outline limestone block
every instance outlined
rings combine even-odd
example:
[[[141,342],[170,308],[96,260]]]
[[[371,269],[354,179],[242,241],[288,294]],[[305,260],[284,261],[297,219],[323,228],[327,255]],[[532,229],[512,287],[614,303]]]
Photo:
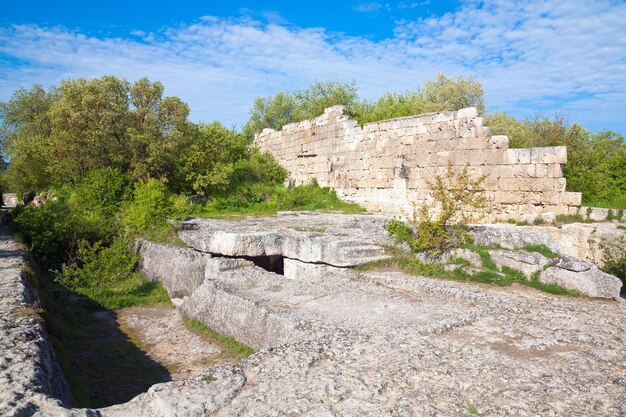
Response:
[[[556,284],[568,288],[577,290],[586,295],[593,297],[613,299],[619,299],[620,290],[622,283],[618,278],[600,271],[596,266],[582,262],[577,262],[581,264],[585,264],[586,268],[581,270],[579,268],[575,269],[565,267],[560,264],[554,267],[547,268],[539,277],[539,281],[549,284]]]
[[[608,209],[600,208],[591,208],[591,210],[589,214],[589,219],[593,221],[606,221],[608,216],[609,211]]]
[[[519,163],[524,164],[529,164],[531,157],[531,149],[508,149],[504,151],[503,158],[503,164],[517,164]]]
[[[470,107],[462,109],[461,109],[456,112],[455,118],[459,119],[466,118],[474,118],[478,117],[478,112],[476,107]]]
[[[567,158],[566,147],[562,146],[557,146],[555,147],[531,148],[531,163],[560,164],[564,164],[567,162]]]
[[[495,135],[497,136],[492,136],[489,141],[490,148],[495,149],[508,149],[509,144],[509,140],[508,136],[504,135]]]

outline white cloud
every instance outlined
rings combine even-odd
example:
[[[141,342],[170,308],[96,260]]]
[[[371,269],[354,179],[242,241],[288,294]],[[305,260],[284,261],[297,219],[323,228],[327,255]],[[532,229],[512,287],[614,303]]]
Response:
[[[519,115],[560,111],[596,130],[606,126],[626,133],[626,32],[622,29],[626,16],[626,3],[610,1],[570,1],[528,0],[520,1],[497,0],[487,3],[467,1],[454,12],[417,21],[397,23],[393,37],[378,41],[332,33],[320,28],[300,28],[280,23],[263,23],[250,18],[230,19],[207,16],[191,24],[169,28],[157,33],[134,32],[129,39],[94,37],[64,28],[25,25],[0,28],[0,100],[7,99],[16,88],[37,83],[52,85],[67,77],[91,77],[112,74],[133,80],[145,76],[164,82],[168,94],[178,95],[191,105],[193,118],[205,120],[219,119],[228,124],[243,124],[255,96],[305,87],[315,80],[356,80],[363,96],[373,98],[386,91],[400,91],[418,86],[441,71],[450,76],[472,75],[484,83],[489,107]]]
[[[354,10],[361,13],[372,13],[377,11],[383,7],[384,6],[380,3],[376,2],[362,2],[364,3],[359,3],[354,6],[353,9]]]

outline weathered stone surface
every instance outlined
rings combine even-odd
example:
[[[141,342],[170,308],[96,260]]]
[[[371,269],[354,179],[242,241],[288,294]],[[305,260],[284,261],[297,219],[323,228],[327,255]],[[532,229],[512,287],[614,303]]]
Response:
[[[490,246],[499,246],[509,249],[522,249],[529,244],[545,244],[553,251],[602,266],[604,252],[601,242],[606,241],[616,241],[626,237],[626,231],[619,229],[617,224],[611,223],[574,223],[572,224],[565,224],[559,227],[551,226],[514,226],[507,224],[481,225],[472,227],[471,232],[476,244]]]
[[[489,225],[472,226],[470,231],[474,239],[475,244],[484,246],[497,247],[499,246],[508,249],[521,249],[528,245],[534,245],[543,244],[555,252],[559,252],[559,246],[556,241],[547,233],[543,229],[534,227],[517,227],[506,224],[495,224]]]
[[[6,226],[0,226],[0,408],[0,416],[22,416],[31,415],[37,408],[34,401],[39,397],[54,405],[70,404],[70,394],[68,386],[56,360],[52,347],[44,331],[43,322],[38,313],[39,306],[36,291],[27,280],[22,270],[25,265],[20,247],[11,238]]]
[[[191,295],[195,289],[201,285],[205,278],[206,260],[211,259],[212,255],[165,244],[158,244],[141,239],[136,242],[135,250],[141,257],[139,268],[143,275],[150,281],[161,280],[171,297],[181,297],[185,295]]]
[[[521,220],[525,214],[540,215],[544,210],[566,215],[571,208],[580,206],[581,194],[565,192],[565,180],[562,173],[562,166],[567,160],[566,147],[556,147],[521,149],[508,149],[509,141],[507,136],[492,136],[474,107],[451,112],[431,113],[365,124],[362,128],[345,114],[343,105],[327,108],[323,115],[313,119],[286,125],[279,131],[266,129],[254,138],[262,150],[270,151],[290,173],[289,184],[295,185],[307,183],[314,179],[321,185],[334,188],[340,197],[360,204],[369,209],[400,214],[412,212],[414,202],[420,204],[428,201],[429,190],[428,181],[438,175],[445,174],[448,164],[458,171],[469,163],[472,176],[486,175],[486,179],[482,187],[488,202],[487,206],[481,213],[485,222],[509,218]]]
[[[251,257],[277,255],[310,263],[322,263],[339,267],[352,266],[387,257],[381,245],[392,241],[383,227],[392,217],[383,215],[370,215],[340,216],[333,214],[318,214],[292,212],[282,214],[273,218],[248,218],[243,221],[230,221],[206,219],[193,219],[184,223],[180,236],[190,247],[206,253],[217,253],[228,256],[247,256]]]
[[[479,254],[477,252],[467,249],[454,249],[449,252],[448,260],[451,260],[455,258],[461,258],[467,260],[472,266],[477,267],[482,267],[482,261]]]
[[[520,250],[516,251],[494,250],[490,250],[489,253],[491,258],[498,267],[499,268],[506,266],[523,272],[526,277],[531,278],[533,274],[539,271],[542,271],[544,267],[554,261],[539,253]]]
[[[604,273],[595,266],[588,264],[589,268],[578,270],[580,265],[575,266],[568,264],[568,268],[564,268],[559,265],[548,268],[538,276],[540,281],[549,284],[556,284],[566,288],[575,289],[588,296],[594,297],[619,299],[622,283],[617,277]]]
[[[489,285],[454,282],[382,271],[363,272],[323,265],[301,265],[299,260],[286,259],[285,270],[295,270],[292,277],[269,272],[243,260],[213,257],[206,260],[204,282],[180,302],[180,311],[204,321],[207,325],[262,349],[237,365],[207,369],[217,380],[208,383],[199,377],[157,385],[128,403],[97,410],[65,409],[41,394],[28,397],[34,412],[49,416],[240,416],[453,416],[466,415],[472,406],[485,416],[618,416],[626,413],[626,393],[620,381],[626,380],[623,362],[626,302],[560,297],[521,287],[497,288]],[[166,269],[157,269],[154,278],[171,287]],[[562,266],[578,270],[581,266],[566,259]],[[298,228],[312,227],[300,215]],[[335,215],[338,225],[355,223]],[[307,280],[309,266],[314,273]]]

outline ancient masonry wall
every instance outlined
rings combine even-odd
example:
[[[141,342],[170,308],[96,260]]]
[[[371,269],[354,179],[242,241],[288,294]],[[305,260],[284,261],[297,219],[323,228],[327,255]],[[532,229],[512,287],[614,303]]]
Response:
[[[475,108],[425,114],[370,123],[360,127],[357,122],[344,115],[344,106],[335,106],[326,109],[324,114],[314,119],[286,125],[279,131],[265,129],[254,139],[261,149],[271,152],[290,173],[289,182],[294,185],[305,184],[314,179],[321,185],[333,188],[342,199],[358,203],[370,210],[403,214],[412,212],[413,202],[419,204],[432,202],[427,183],[437,175],[446,175],[449,163],[457,170],[469,163],[471,176],[486,176],[483,186],[488,205],[481,215],[483,221],[512,218],[519,220],[546,212],[558,214],[575,214],[581,203],[581,193],[565,192],[566,182],[562,169],[567,160],[566,147],[509,149],[508,136],[492,136]]]

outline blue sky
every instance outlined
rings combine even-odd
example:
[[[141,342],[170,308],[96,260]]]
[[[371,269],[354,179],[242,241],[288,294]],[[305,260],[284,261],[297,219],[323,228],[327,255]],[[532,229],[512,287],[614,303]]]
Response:
[[[48,86],[66,78],[91,77],[112,74],[132,81],[143,76],[164,82],[167,94],[176,95],[191,104],[193,120],[220,120],[228,126],[243,124],[255,96],[303,88],[317,80],[356,81],[362,97],[375,98],[387,90],[397,92],[415,88],[441,71],[449,76],[472,75],[484,84],[489,110],[502,110],[519,117],[559,113],[593,130],[612,129],[626,135],[626,1],[603,0],[439,1],[392,2],[360,1],[259,2],[121,1],[93,2],[0,0],[0,101],[8,99],[15,89],[38,83]]]

